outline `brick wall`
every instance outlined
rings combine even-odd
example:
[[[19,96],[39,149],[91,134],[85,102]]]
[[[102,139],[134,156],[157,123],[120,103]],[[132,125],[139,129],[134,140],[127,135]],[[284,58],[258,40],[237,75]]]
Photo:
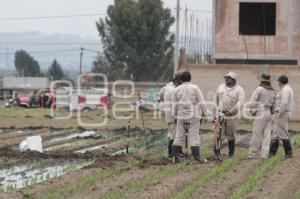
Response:
[[[300,0],[251,0],[253,1],[245,0],[214,0],[214,19],[215,23],[214,28],[214,58],[219,59],[239,59],[243,60],[247,59],[272,60],[296,60],[300,61]],[[276,36],[243,36],[239,35],[239,2],[276,2]]]
[[[187,69],[191,71],[192,75],[192,81],[199,86],[206,100],[212,100],[217,87],[224,82],[223,76],[230,71],[237,73],[238,77],[238,83],[244,88],[246,95],[246,101],[250,99],[251,94],[259,83],[258,78],[262,71],[267,71],[271,74],[272,78],[272,83],[275,89],[279,88],[276,79],[279,75],[284,74],[288,76],[290,80],[290,86],[294,89],[295,97],[295,109],[293,119],[300,120],[300,66],[271,66],[267,67],[255,65],[187,65]]]

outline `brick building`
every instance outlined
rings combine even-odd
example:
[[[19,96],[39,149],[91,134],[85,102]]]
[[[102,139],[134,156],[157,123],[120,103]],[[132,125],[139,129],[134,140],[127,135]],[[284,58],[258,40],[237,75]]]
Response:
[[[300,65],[300,0],[213,0],[213,44],[214,58],[217,64],[270,64],[293,65]]]

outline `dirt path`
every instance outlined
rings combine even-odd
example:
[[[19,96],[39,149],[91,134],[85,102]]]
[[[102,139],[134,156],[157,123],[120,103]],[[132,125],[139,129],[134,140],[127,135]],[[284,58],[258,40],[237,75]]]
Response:
[[[202,187],[190,198],[212,199],[210,198],[219,199],[227,198],[230,194],[234,188],[241,184],[255,169],[257,165],[262,161],[260,160],[245,160],[231,169],[227,172],[221,175],[217,178],[212,181],[205,186]]]
[[[169,195],[174,192],[176,192],[181,189],[192,181],[200,176],[216,165],[215,163],[211,162],[210,163],[204,164],[198,165],[200,164],[195,164],[189,165],[187,169],[184,170],[177,173],[173,176],[170,176],[156,183],[152,186],[139,191],[139,192],[130,195],[126,198],[152,199],[161,198],[163,198]]]
[[[256,186],[252,192],[248,194],[246,198],[249,199],[287,199],[294,198],[296,192],[300,190],[300,148],[294,150],[294,158],[287,160],[283,162],[279,165],[271,172],[267,176],[265,180],[258,184]]]

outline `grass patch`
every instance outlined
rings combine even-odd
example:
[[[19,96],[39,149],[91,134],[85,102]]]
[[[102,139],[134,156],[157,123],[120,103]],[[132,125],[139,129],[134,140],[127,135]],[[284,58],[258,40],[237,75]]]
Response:
[[[0,156],[0,163],[4,163],[8,161],[8,158],[4,156]]]
[[[50,110],[48,109],[35,108],[31,109],[27,108],[17,107],[5,108],[1,106],[0,109],[0,117],[23,117],[30,116],[34,117],[35,116],[39,116],[50,115]]]
[[[226,172],[236,165],[241,161],[248,155],[247,151],[243,151],[241,155],[226,160],[221,164],[220,164],[209,170],[209,171],[192,182],[187,186],[183,188],[183,190],[172,195],[165,198],[172,198],[179,199],[186,198],[190,198],[195,191],[213,179]]]
[[[294,136],[292,140],[292,144],[297,147],[299,147],[300,145],[300,135],[295,135],[297,136]]]
[[[115,190],[108,192],[102,196],[98,197],[100,198],[107,199],[113,199],[126,198],[131,193],[137,192],[137,191],[150,186],[162,179],[175,174],[178,172],[189,168],[185,161],[181,162],[183,163],[177,164],[173,164],[166,166],[165,167],[149,176],[136,180],[125,189],[121,189]],[[209,149],[204,149],[202,155],[205,157],[211,156],[213,152]]]
[[[296,199],[300,199],[300,191],[296,193],[295,197]]]
[[[284,159],[284,152],[281,148],[281,150],[279,150],[277,155],[271,158],[266,160],[257,167],[253,174],[248,177],[245,182],[238,187],[234,190],[229,198],[232,199],[240,199],[245,198],[246,195],[253,189],[256,184],[266,178],[268,173],[270,173],[275,167],[277,165]],[[300,146],[300,135],[296,135],[298,136],[294,136],[293,141],[296,144],[293,146]]]

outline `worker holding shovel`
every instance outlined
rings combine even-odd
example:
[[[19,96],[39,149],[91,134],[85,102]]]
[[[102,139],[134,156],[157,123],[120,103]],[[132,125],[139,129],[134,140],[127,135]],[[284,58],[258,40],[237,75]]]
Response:
[[[191,75],[189,71],[184,71],[181,75],[182,81],[183,83],[178,87],[175,95],[175,99],[174,114],[177,119],[176,132],[175,138],[172,149],[173,154],[175,162],[179,162],[180,149],[186,142],[186,147],[190,146],[192,154],[194,160],[200,163],[201,162],[200,153],[200,135],[199,137],[200,121],[201,115],[206,114],[206,108],[203,96],[198,86],[191,83]],[[202,113],[199,113],[199,108]]]
[[[235,153],[235,143],[236,125],[236,121],[239,117],[240,112],[245,98],[245,94],[243,88],[237,84],[237,76],[234,72],[230,72],[224,76],[225,83],[220,85],[217,90],[214,101],[215,107],[215,126],[221,127],[228,141],[229,154],[228,152],[229,157],[233,157]]]

